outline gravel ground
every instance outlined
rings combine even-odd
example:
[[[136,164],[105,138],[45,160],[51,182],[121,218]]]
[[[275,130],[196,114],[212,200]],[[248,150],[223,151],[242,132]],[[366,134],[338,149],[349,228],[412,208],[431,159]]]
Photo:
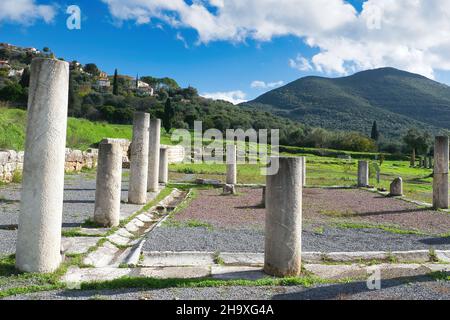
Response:
[[[442,212],[420,208],[416,205],[399,199],[395,199],[362,190],[348,189],[304,189],[304,195],[303,218],[310,221],[326,221],[332,219],[350,219],[356,221],[366,222],[389,225],[396,225],[406,229],[416,229],[425,233],[436,234],[447,233],[450,229],[450,214]]]
[[[413,235],[400,235],[374,229],[345,229],[324,227],[323,232],[317,233],[304,229],[302,237],[304,251],[335,252],[376,251],[400,251],[428,249],[435,249],[450,250],[450,238],[438,238]],[[264,252],[264,232],[251,229],[219,229],[176,227],[160,227],[150,233],[144,245],[143,250],[148,251],[178,251],[241,252]]]
[[[94,299],[117,300],[403,300],[450,300],[450,282],[437,282],[425,277],[417,278],[417,282],[407,283],[403,280],[390,280],[382,282],[382,289],[378,291],[369,291],[365,282],[361,282],[346,284],[324,285],[308,288],[298,286],[286,287],[230,287],[208,288],[177,288],[150,290],[136,290],[132,289],[105,291],[55,291],[16,296],[7,299],[22,300],[83,300]]]
[[[72,228],[81,226],[87,219],[93,216],[95,204],[95,188],[96,184],[95,177],[91,174],[80,174],[78,175],[70,175],[66,176],[64,197],[63,218],[63,228]],[[20,197],[21,189],[19,185],[11,184],[0,188],[0,255],[14,253],[15,241],[17,235],[17,231],[10,231],[17,228],[18,221],[20,210]],[[122,219],[135,212],[140,206],[122,203],[121,210]],[[125,178],[122,184],[122,200],[127,200],[128,178]]]
[[[306,188],[304,192],[303,203],[303,219],[305,223],[313,223],[326,224],[331,222],[348,221],[387,225],[394,225],[404,229],[421,231],[428,234],[440,234],[447,233],[450,229],[450,214],[421,208],[415,205],[402,200],[384,197],[378,194],[361,190],[347,189],[312,189]],[[239,227],[264,229],[264,221],[265,209],[260,207],[262,198],[262,189],[243,188],[238,190],[240,196],[221,196],[221,189],[205,190],[200,191],[200,194],[183,213],[176,216],[176,221],[185,222],[191,220],[203,221],[219,228],[234,228]]]
[[[17,236],[17,231],[14,231],[0,230],[0,256],[5,255],[9,255],[15,253],[16,240]]]
[[[86,174],[81,174],[77,175],[70,175],[66,176],[64,197],[63,220],[63,227],[68,228],[78,227],[93,215],[95,204],[95,192],[96,182],[94,176]],[[14,185],[8,185],[0,188],[0,229],[4,229],[12,225],[17,225],[20,211],[20,195],[21,191],[20,186]],[[138,207],[133,205],[123,204],[121,209],[124,215],[128,214]],[[127,200],[128,177],[122,182],[122,199]]]
[[[305,189],[304,202],[304,211],[303,250],[308,251],[333,252],[372,251],[396,251],[430,249],[450,249],[450,237],[443,238],[438,236],[402,235],[375,229],[347,229],[334,227],[334,222],[351,221],[398,225],[410,229],[422,229],[445,232],[450,231],[450,215],[435,211],[419,209],[414,205],[397,199],[385,198],[373,193],[359,190],[339,190]],[[173,217],[175,221],[185,224],[192,221],[209,223],[213,228],[198,228],[166,226],[155,229],[148,237],[144,247],[145,251],[185,251],[264,252],[264,221],[265,209],[260,208],[262,190],[258,189],[244,188],[239,190],[239,196],[223,196],[220,189],[201,190],[199,196],[184,210]],[[351,212],[351,218],[343,214]]]

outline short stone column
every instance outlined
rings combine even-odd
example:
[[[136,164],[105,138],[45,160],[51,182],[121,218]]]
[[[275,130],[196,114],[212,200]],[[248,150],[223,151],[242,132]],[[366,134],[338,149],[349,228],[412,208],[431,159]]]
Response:
[[[148,177],[147,190],[150,192],[159,192],[159,172],[160,150],[160,141],[161,119],[151,119],[150,124],[150,133],[149,154],[148,173]]]
[[[358,187],[368,187],[369,185],[369,162],[367,161],[359,161],[358,164]]]
[[[48,273],[55,271],[61,263],[61,237],[64,185],[65,150],[67,122],[69,80],[69,64],[55,59],[39,59],[32,60],[28,104],[28,116],[23,171],[23,178],[17,243],[16,248],[16,266],[21,272]]]
[[[433,158],[431,157],[429,157],[428,169],[432,169],[433,167]]]
[[[303,182],[302,175],[303,171],[301,158],[279,158],[279,170],[277,174],[267,176],[266,193],[265,245],[265,253],[264,270],[267,274],[278,277],[293,276],[299,276],[301,272],[301,249],[302,244],[301,240],[302,230],[302,200]]]
[[[400,176],[399,178],[397,178],[391,183],[390,188],[390,193],[389,195],[393,197],[402,196],[403,196],[403,180]]]
[[[227,171],[226,184],[235,185],[237,184],[237,146],[235,145],[227,145],[227,157],[226,155]]]
[[[159,182],[165,184],[169,183],[169,159],[168,154],[169,156],[169,149],[166,147],[161,147],[160,149],[160,153],[159,174]]]
[[[449,209],[449,201],[448,194],[449,188],[448,184],[449,162],[449,136],[440,136],[436,137],[434,153],[434,168],[433,191],[433,205],[435,209]]]
[[[128,199],[129,203],[136,204],[147,204],[147,190],[148,166],[149,138],[150,114],[146,113],[138,112],[134,114],[133,129],[133,137],[131,146],[130,167],[130,175]]]
[[[120,219],[121,191],[122,169],[122,158],[123,152],[119,143],[100,143],[99,148],[95,201],[94,222],[105,227],[115,227],[119,225]]]

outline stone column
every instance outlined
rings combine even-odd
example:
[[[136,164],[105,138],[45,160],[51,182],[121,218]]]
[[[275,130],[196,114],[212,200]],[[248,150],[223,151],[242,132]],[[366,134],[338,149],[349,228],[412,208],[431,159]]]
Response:
[[[449,209],[449,201],[448,194],[449,188],[448,184],[449,162],[449,136],[440,136],[436,137],[434,154],[435,160],[434,168],[433,191],[433,205],[435,209]]]
[[[392,182],[390,186],[390,196],[396,197],[399,196],[403,196],[403,181],[401,177],[399,177]]]
[[[365,187],[369,186],[369,162],[367,161],[359,161],[358,164],[358,187]]]
[[[431,169],[433,168],[433,158],[431,157],[429,157],[429,164],[428,168]]]
[[[168,151],[170,150],[166,147],[161,147],[160,149],[160,153],[159,174],[159,182],[165,184],[169,183],[169,164]]]
[[[146,113],[138,112],[134,114],[133,137],[131,146],[129,191],[128,198],[129,203],[136,204],[147,204],[147,185],[149,141],[150,114]]]
[[[159,192],[159,172],[160,150],[160,141],[161,119],[151,119],[150,124],[150,135],[149,152],[148,175],[148,179],[147,190],[150,192]]]
[[[280,158],[279,163],[280,167],[278,173],[267,177],[266,194],[265,244],[265,255],[264,270],[267,274],[278,277],[293,276],[299,276],[301,272],[301,256],[302,214],[302,185],[303,181],[302,177],[303,171],[301,158]]]
[[[99,150],[97,174],[95,204],[94,221],[99,224],[105,227],[115,227],[119,225],[120,219],[121,191],[122,169],[122,156],[123,152],[119,143],[101,143],[99,146]]]
[[[16,251],[16,267],[22,272],[49,273],[55,271],[61,263],[61,237],[64,183],[65,149],[67,125],[69,78],[69,64],[55,59],[39,59],[32,60],[28,104],[28,113],[21,201],[21,212],[19,216],[19,224]]]
[[[262,199],[261,206],[264,208],[266,208],[266,188],[265,185],[262,189]]]
[[[414,149],[413,147],[411,158],[411,167],[415,167],[416,157],[415,147]]]
[[[235,185],[237,184],[237,146],[235,145],[227,145],[227,155],[226,159],[227,167],[227,171],[226,184]]]
[[[301,157],[302,161],[302,167],[303,173],[302,175],[303,187],[307,186],[306,185],[306,157]]]

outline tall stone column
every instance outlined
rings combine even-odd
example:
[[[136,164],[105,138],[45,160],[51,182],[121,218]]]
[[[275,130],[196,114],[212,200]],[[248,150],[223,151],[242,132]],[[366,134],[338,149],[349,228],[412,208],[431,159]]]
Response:
[[[302,197],[303,171],[301,158],[279,158],[279,170],[277,174],[267,176],[266,187],[266,208],[265,231],[265,255],[264,270],[267,274],[280,277],[291,276],[298,276],[301,272],[301,249],[302,243],[301,239],[302,231]]]
[[[415,148],[413,148],[411,156],[411,167],[415,167],[416,157],[416,153]]]
[[[433,191],[433,205],[435,209],[449,209],[449,200],[448,196],[449,188],[448,182],[449,166],[449,136],[440,136],[436,137],[434,155],[434,168]]]
[[[148,162],[149,158],[148,154],[149,150],[149,138],[150,114],[139,112],[134,114],[133,137],[131,146],[130,173],[129,192],[128,197],[129,203],[136,204],[147,204],[147,196]]]
[[[31,66],[31,74],[29,91],[27,129],[26,137],[21,202],[21,213],[19,217],[19,224],[16,251],[16,267],[22,272],[49,273],[55,271],[61,263],[61,237],[64,183],[65,150],[67,123],[69,79],[69,64],[55,59],[33,59]]]
[[[100,143],[99,149],[96,187],[94,221],[95,222],[105,227],[115,227],[119,225],[120,221],[121,190],[122,170],[122,155],[123,151],[119,143]]]
[[[148,179],[147,190],[150,192],[157,192],[159,189],[159,172],[160,150],[160,141],[161,119],[151,119],[150,124],[150,133],[149,154],[148,175]]]
[[[303,172],[302,177],[303,181],[302,179],[303,187],[307,186],[306,185],[306,171],[307,167],[306,162],[306,157],[301,157],[302,161],[302,168]]]
[[[226,184],[236,185],[237,183],[237,146],[235,145],[227,145],[227,156],[226,154],[227,171]]]
[[[168,152],[170,150],[166,147],[161,147],[160,150],[160,154],[159,173],[159,182],[165,184],[167,184],[169,180],[169,163]]]
[[[369,186],[369,162],[367,161],[359,161],[358,164],[358,187],[365,187]]]

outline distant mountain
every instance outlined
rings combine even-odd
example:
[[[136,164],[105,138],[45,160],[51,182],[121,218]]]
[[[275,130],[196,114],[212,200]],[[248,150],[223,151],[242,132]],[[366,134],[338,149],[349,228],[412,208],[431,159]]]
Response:
[[[318,126],[328,129],[351,130],[369,134],[373,121],[376,120],[381,133],[387,138],[400,137],[408,129],[412,127],[437,133],[443,129],[450,130],[450,87],[422,76],[391,68],[382,68],[357,73],[351,76],[341,78],[305,77],[269,92],[252,101],[242,104],[243,107],[255,107],[313,126]]]

